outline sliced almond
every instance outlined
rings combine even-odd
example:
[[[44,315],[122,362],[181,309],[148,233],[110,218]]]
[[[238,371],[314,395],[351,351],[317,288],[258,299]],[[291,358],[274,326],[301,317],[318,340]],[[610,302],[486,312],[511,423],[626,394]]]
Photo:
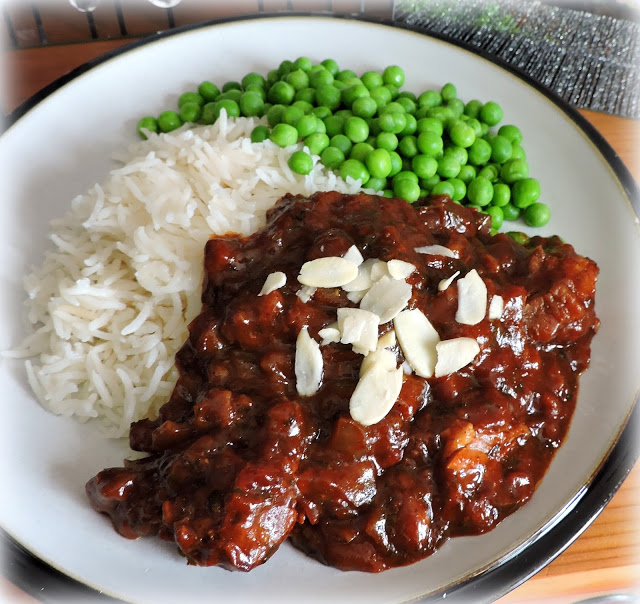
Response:
[[[458,323],[469,325],[475,325],[484,319],[487,308],[487,289],[485,283],[474,268],[467,275],[457,281],[458,293],[458,306],[455,319]]]
[[[268,275],[262,288],[258,295],[260,296],[267,295],[276,290],[282,287],[286,284],[286,277],[285,273],[277,271],[279,272],[274,272]]]
[[[447,278],[440,281],[438,285],[438,291],[442,291],[446,290],[457,277],[460,273],[460,271],[456,271],[454,274]]]
[[[397,366],[397,361],[396,356],[392,351],[385,348],[379,348],[366,355],[361,364],[359,376],[361,377],[376,364],[379,364],[389,371],[395,370]]]
[[[363,256],[359,250],[356,245],[352,245],[343,256],[343,258],[350,261],[359,266],[364,260]]]
[[[395,346],[396,342],[396,336],[395,331],[396,330],[392,329],[379,337],[376,348],[378,349],[383,348],[389,348]]]
[[[379,280],[383,277],[391,277],[388,268],[387,262],[377,259],[375,259],[371,267],[371,273],[370,271],[372,281],[375,282]]]
[[[392,278],[397,279],[406,279],[416,270],[416,266],[411,263],[401,260],[396,259],[392,259],[387,262],[387,268],[389,273]]]
[[[414,248],[417,253],[424,254],[442,256],[454,258],[458,257],[457,253],[450,249],[442,245],[434,244],[435,245],[430,245]]]
[[[309,286],[303,286],[296,292],[296,296],[304,303],[308,303],[311,299],[315,293],[317,288]]]
[[[309,335],[307,325],[300,330],[296,342],[295,365],[296,387],[298,393],[302,396],[311,396],[318,391],[322,379],[323,367],[323,358],[318,343]]]
[[[472,362],[480,351],[479,343],[474,339],[467,337],[460,337],[441,341],[436,345],[437,355],[437,362],[435,368],[435,377],[441,377],[456,372]]]
[[[378,315],[365,310],[352,308],[338,308],[337,313],[338,321],[338,325],[341,335],[340,343],[347,344],[352,344],[355,351],[362,354],[376,349],[378,338]]]
[[[502,297],[498,295],[493,295],[489,304],[488,317],[490,319],[500,319],[502,316],[504,308],[504,301]]]
[[[359,303],[362,299],[368,290],[360,290],[358,291],[354,291],[348,292],[346,296],[348,300],[354,303],[355,304],[359,304]]]
[[[324,257],[303,263],[297,280],[304,285],[315,287],[329,288],[342,286],[355,279],[358,274],[358,266],[352,261],[339,257]]]
[[[358,273],[355,279],[348,283],[343,285],[342,287],[346,292],[359,291],[365,291],[373,285],[373,281],[371,277],[371,270],[374,264],[381,262],[376,259],[367,259],[358,266]]]
[[[330,343],[335,343],[340,342],[341,337],[341,333],[337,323],[333,323],[318,331],[319,337],[322,338],[321,345],[322,347]]]
[[[414,372],[410,364],[405,360],[401,366],[404,374],[406,375],[410,375]]]
[[[349,406],[351,417],[356,421],[365,426],[373,425],[383,419],[389,412],[395,403],[402,389],[403,375],[402,368],[388,369],[383,352],[387,349],[382,349],[371,354],[379,355],[361,377],[351,397]]]
[[[383,324],[391,320],[406,307],[412,293],[411,285],[402,280],[391,279],[388,277],[382,277],[379,281],[375,282],[360,302],[360,308],[374,313],[379,316],[379,323]]]
[[[416,309],[402,311],[394,319],[394,325],[399,344],[407,361],[415,373],[420,376],[426,378],[432,377],[436,366],[437,355],[436,346],[440,340],[438,333],[421,310]]]

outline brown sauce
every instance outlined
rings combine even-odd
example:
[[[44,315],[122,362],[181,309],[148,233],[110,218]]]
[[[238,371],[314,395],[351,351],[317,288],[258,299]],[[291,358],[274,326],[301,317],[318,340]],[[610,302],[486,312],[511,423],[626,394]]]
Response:
[[[376,572],[428,557],[450,537],[485,533],[529,500],[565,436],[574,410],[579,376],[588,366],[591,340],[599,325],[593,306],[598,267],[557,238],[534,237],[522,246],[505,234],[490,235],[487,217],[442,197],[432,197],[421,205],[362,194],[350,196],[331,192],[304,198],[287,196],[269,213],[267,226],[251,237],[230,236],[211,239],[206,245],[202,314],[191,323],[189,337],[175,359],[181,376],[172,395],[155,420],[143,420],[131,425],[130,447],[148,453],[147,458],[102,471],[86,484],[92,507],[110,516],[116,530],[126,537],[154,535],[175,542],[190,563],[248,570],[266,561],[285,539],[324,563],[341,568]],[[400,396],[386,418],[367,428],[350,419],[349,402],[357,381],[362,357],[340,343],[323,346],[324,373],[321,387],[314,396],[302,397],[296,393],[294,366],[296,336],[305,325],[316,340],[320,329],[335,321],[336,307],[353,306],[342,289],[319,289],[307,304],[295,295],[301,286],[296,279],[303,262],[321,257],[342,255],[355,243],[365,258],[406,260],[418,268],[408,279],[413,289],[409,307],[422,309],[443,339],[467,335],[479,341],[481,351],[474,362],[453,375],[426,379],[405,375]],[[476,267],[489,292],[504,298],[504,314],[499,321],[484,320],[473,326],[456,323],[457,287],[438,292],[437,284],[458,270],[464,273]],[[287,274],[287,285],[267,295],[257,296],[268,274],[276,271]],[[437,243],[457,251],[459,258],[437,257],[417,253],[413,248]],[[399,365],[404,360],[399,346],[395,348]],[[393,323],[380,326],[381,336]]]

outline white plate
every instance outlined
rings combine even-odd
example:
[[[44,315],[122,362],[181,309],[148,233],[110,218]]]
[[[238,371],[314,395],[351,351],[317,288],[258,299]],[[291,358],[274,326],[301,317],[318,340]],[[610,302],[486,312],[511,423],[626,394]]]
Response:
[[[108,520],[91,510],[84,493],[84,482],[104,467],[119,465],[126,451],[121,444],[105,440],[92,428],[42,411],[27,387],[21,364],[3,360],[0,368],[2,433],[0,520],[5,531],[36,556],[77,580],[127,601],[157,603],[179,601],[223,600],[296,602],[303,601],[402,602],[455,585],[501,563],[540,537],[571,509],[610,452],[632,408],[639,389],[640,327],[637,306],[640,295],[640,240],[636,216],[619,175],[626,176],[607,147],[586,134],[573,115],[562,110],[553,100],[504,68],[456,46],[414,32],[352,20],[307,17],[280,17],[228,22],[192,29],[136,46],[101,63],[58,88],[31,109],[0,138],[0,163],[3,173],[0,207],[1,292],[0,349],[10,348],[20,342],[21,279],[46,248],[47,221],[64,213],[72,197],[107,175],[112,151],[135,139],[135,123],[140,116],[172,107],[180,91],[192,89],[205,78],[221,83],[255,70],[265,73],[285,59],[306,55],[317,61],[332,56],[342,67],[361,71],[399,64],[406,70],[406,89],[417,91],[454,81],[462,99],[496,100],[504,107],[505,123],[517,123],[523,132],[530,166],[553,210],[552,220],[539,234],[560,234],[581,253],[595,259],[601,268],[596,307],[603,324],[593,343],[591,367],[582,380],[579,400],[569,435],[532,500],[486,536],[452,539],[434,556],[416,564],[376,575],[340,571],[324,566],[285,544],[268,563],[246,575],[218,569],[188,567],[172,546],[154,539],[126,540],[114,533]]]

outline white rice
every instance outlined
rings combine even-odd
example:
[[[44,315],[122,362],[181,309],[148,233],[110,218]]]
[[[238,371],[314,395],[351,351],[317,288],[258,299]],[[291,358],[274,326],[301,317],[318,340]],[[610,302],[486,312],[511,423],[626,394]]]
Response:
[[[204,243],[213,234],[238,233],[248,236],[265,224],[265,213],[285,192],[308,195],[316,191],[337,190],[348,194],[359,190],[359,181],[346,183],[314,159],[314,169],[308,177],[294,174],[286,165],[293,148],[281,149],[269,141],[253,145],[248,135],[259,121],[243,118],[228,121],[224,115],[212,126],[155,135],[130,147],[127,152],[115,158],[123,165],[113,170],[105,181],[73,200],[66,217],[51,222],[51,240],[56,248],[46,253],[42,265],[25,278],[28,322],[32,333],[11,356],[25,358],[27,378],[41,405],[54,413],[99,422],[109,437],[124,437],[132,421],[154,416],[170,395],[177,378],[173,357],[187,336],[187,324],[199,313]]]

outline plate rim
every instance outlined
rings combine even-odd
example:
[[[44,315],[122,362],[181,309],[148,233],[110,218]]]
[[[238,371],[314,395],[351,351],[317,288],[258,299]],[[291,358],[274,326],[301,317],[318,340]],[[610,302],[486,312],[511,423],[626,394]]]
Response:
[[[628,414],[612,441],[612,446],[590,479],[567,505],[567,510],[543,530],[542,534],[530,536],[519,549],[491,568],[483,569],[456,585],[439,593],[425,596],[415,601],[426,602],[448,601],[459,602],[490,602],[507,594],[545,567],[573,543],[601,513],[620,487],[640,456],[640,392],[637,392]],[[224,24],[271,19],[319,18],[352,21],[404,30],[450,44],[488,61],[529,85],[549,100],[573,122],[595,147],[614,174],[636,217],[640,217],[640,187],[618,154],[592,124],[556,93],[498,57],[467,43],[438,32],[429,31],[414,25],[396,22],[391,18],[381,18],[352,13],[334,13],[326,11],[290,11],[284,12],[264,12],[223,17],[198,22],[155,33],[122,45],[88,61],[61,76],[32,95],[6,116],[0,132],[0,138],[40,103],[59,89],[103,63],[151,43],[188,32]],[[0,543],[5,551],[4,576],[27,594],[45,603],[66,602],[69,595],[92,598],[92,602],[121,602],[44,561],[0,526]]]

